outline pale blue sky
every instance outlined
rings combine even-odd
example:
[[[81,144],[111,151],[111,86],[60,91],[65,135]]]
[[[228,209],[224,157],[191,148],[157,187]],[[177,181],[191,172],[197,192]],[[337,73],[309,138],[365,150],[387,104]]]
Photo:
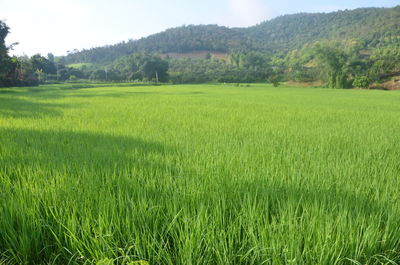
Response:
[[[291,0],[205,0],[199,1],[175,0],[58,0],[0,0],[0,19],[5,20],[11,29],[11,33],[7,39],[7,43],[20,42],[12,53],[32,55],[36,53],[46,54],[51,51],[56,55],[63,55],[69,50],[87,48],[116,43],[124,40],[135,39],[159,32],[171,27],[193,24],[217,24],[232,27],[242,27],[254,25],[265,20],[281,15],[303,12],[328,12],[343,9],[352,9],[360,7],[392,7],[400,4],[400,0],[305,0],[301,1]]]

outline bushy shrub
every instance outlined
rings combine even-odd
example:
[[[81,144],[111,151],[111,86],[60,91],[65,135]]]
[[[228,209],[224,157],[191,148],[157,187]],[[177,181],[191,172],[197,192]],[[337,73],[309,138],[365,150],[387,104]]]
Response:
[[[363,88],[368,88],[370,83],[370,82],[367,76],[356,76],[352,84],[354,86],[352,87]]]

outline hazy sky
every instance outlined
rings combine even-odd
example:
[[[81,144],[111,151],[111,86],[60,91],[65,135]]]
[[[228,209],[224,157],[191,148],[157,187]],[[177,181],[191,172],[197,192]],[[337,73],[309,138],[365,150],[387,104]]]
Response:
[[[180,0],[24,0],[0,0],[0,20],[5,20],[12,32],[7,38],[7,43],[20,42],[12,53],[32,55],[38,53],[45,55],[49,52],[59,55],[64,55],[69,50],[87,48],[116,43],[124,40],[135,39],[159,32],[171,27],[193,24],[216,24],[233,27],[241,27],[253,25],[280,15],[302,12],[328,12],[343,9],[352,9],[360,7],[391,7],[400,4],[400,0],[278,0],[202,0],[196,1]]]

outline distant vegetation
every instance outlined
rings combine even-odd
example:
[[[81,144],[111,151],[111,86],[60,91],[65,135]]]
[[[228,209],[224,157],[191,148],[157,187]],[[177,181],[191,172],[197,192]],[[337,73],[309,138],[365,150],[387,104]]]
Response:
[[[400,75],[400,6],[392,8],[365,8],[327,13],[285,15],[248,28],[230,28],[214,25],[184,26],[167,30],[149,37],[108,46],[72,52],[66,56],[55,58],[51,55],[46,58],[39,55],[29,58],[11,58],[6,56],[7,48],[3,45],[8,28],[2,22],[2,55],[8,62],[2,66],[1,85],[19,85],[36,84],[47,80],[64,81],[87,80],[98,81],[156,81],[180,83],[227,82],[278,82],[287,81],[306,82],[323,81],[328,87],[347,88],[362,84],[358,80],[363,80],[362,86],[368,87],[373,83],[380,83],[393,76]],[[184,58],[187,53],[204,54],[203,58]],[[221,55],[213,58],[213,52]]]

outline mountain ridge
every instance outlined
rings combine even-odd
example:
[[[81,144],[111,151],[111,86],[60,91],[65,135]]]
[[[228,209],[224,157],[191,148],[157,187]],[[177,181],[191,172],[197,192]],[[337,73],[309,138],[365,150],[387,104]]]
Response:
[[[173,28],[138,39],[100,47],[93,48],[71,53],[66,56],[59,57],[62,62],[67,64],[78,63],[94,63],[99,64],[112,62],[120,57],[139,52],[162,53],[181,53],[198,51],[219,52],[227,53],[257,51],[269,54],[276,53],[285,53],[294,49],[298,49],[307,44],[322,40],[338,40],[359,39],[365,42],[366,46],[375,47],[381,44],[383,39],[395,37],[394,41],[399,42],[400,30],[400,5],[390,8],[361,8],[350,10],[343,10],[326,13],[300,13],[280,16],[260,23],[256,25],[244,28],[219,26],[214,24],[204,25],[188,25]]]

